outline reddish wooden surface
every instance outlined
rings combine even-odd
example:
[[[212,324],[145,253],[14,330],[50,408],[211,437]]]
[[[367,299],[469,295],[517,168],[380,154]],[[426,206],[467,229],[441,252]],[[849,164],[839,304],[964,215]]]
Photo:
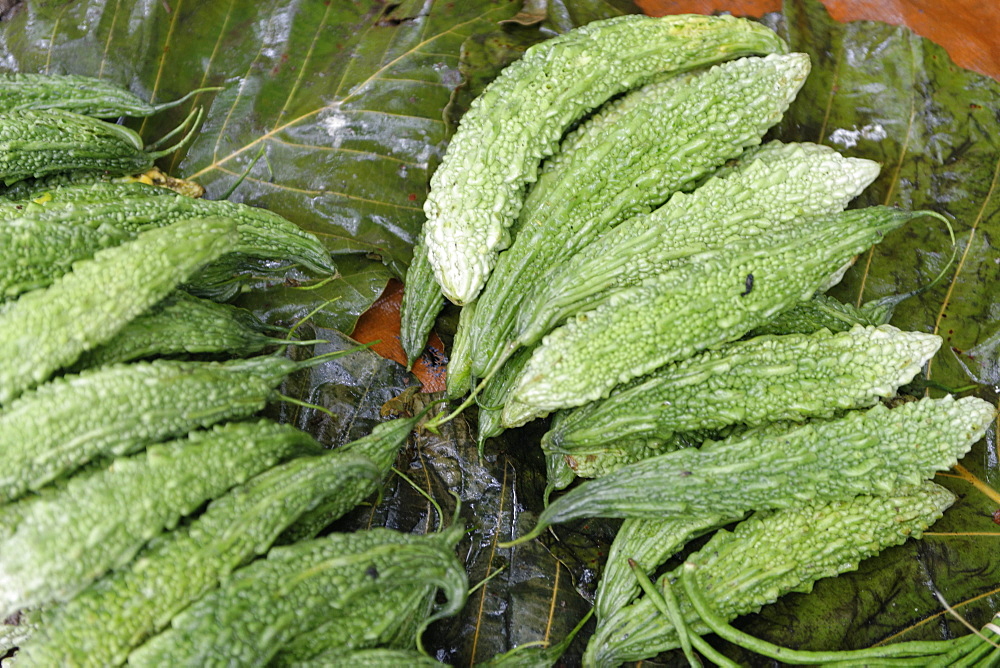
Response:
[[[840,21],[875,20],[905,26],[943,46],[960,66],[1000,79],[1000,3],[996,0],[823,0],[833,17]],[[352,337],[361,342],[383,340],[374,349],[381,355],[405,365],[405,357],[399,341],[399,307],[402,296],[402,285],[394,279],[369,312],[362,316]],[[702,13],[707,14],[729,11],[735,15],[756,17],[781,8],[781,0],[636,0],[646,14],[657,15],[684,13]],[[443,345],[436,334],[432,334],[427,351],[414,368],[414,373],[423,384],[425,393],[445,390],[445,358]]]
[[[943,46],[959,66],[1000,79],[1000,3],[995,0],[822,0],[837,21],[874,20],[897,25],[906,25],[918,34]],[[660,15],[682,13],[711,13],[729,11],[736,15],[758,17],[765,13],[780,9],[781,0],[637,0],[637,4],[649,15]]]

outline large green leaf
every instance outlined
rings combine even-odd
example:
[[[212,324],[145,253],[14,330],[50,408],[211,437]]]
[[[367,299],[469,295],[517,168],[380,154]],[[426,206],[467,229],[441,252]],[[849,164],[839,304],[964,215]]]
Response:
[[[271,320],[290,325],[316,310],[315,326],[348,331],[393,274],[402,275],[419,225],[427,181],[457,121],[475,94],[526,47],[559,31],[635,8],[623,0],[485,0],[400,2],[283,0],[196,2],[192,0],[39,0],[26,2],[0,29],[0,67],[16,70],[85,73],[112,79],[161,102],[203,85],[222,85],[224,90],[197,98],[208,114],[196,142],[163,165],[180,176],[195,176],[219,197],[248,170],[233,199],[274,209],[321,236],[339,259],[342,277],[311,291],[314,278],[293,272],[277,280],[261,277],[243,301]],[[883,175],[861,200],[935,209],[953,218],[959,257],[938,286],[899,305],[893,322],[901,327],[940,332],[949,342],[930,367],[930,389],[976,384],[976,393],[996,403],[1000,384],[1000,312],[995,286],[1000,285],[996,188],[1000,171],[1000,84],[956,68],[940,49],[902,28],[869,23],[842,25],[833,22],[815,0],[795,0],[770,21],[813,58],[813,74],[775,137],[819,142],[883,163]],[[459,618],[435,625],[428,643],[444,659],[457,664],[480,662],[523,642],[561,639],[585,613],[615,524],[589,521],[558,527],[544,539],[509,551],[495,544],[531,526],[540,508],[544,469],[537,446],[542,427],[536,424],[492,440],[482,461],[476,453],[474,411],[446,426],[440,437],[421,433],[397,463],[400,470],[452,512],[452,491],[462,499],[461,519],[472,529],[461,547],[473,582],[494,576],[473,596]],[[819,583],[813,594],[789,596],[740,622],[743,627],[785,645],[826,648],[860,646],[894,637],[942,637],[964,632],[941,611],[934,589],[977,625],[993,610],[1000,579],[995,512],[1000,505],[995,434],[991,434],[944,482],[961,497],[958,503],[922,542],[904,545],[864,564],[859,572]],[[333,415],[285,403],[271,408],[273,415],[308,428],[330,445],[359,436],[380,418],[378,407],[413,383],[399,367],[366,352],[292,378],[282,391],[332,410]],[[863,301],[926,286],[948,261],[951,246],[944,226],[930,219],[894,233],[853,268],[835,292],[841,299]],[[438,521],[427,501],[398,477],[392,478],[382,501],[342,520],[339,529],[386,525],[409,531],[431,530]],[[190,110],[190,105],[134,125],[150,140],[164,133]],[[566,658],[570,664],[579,659],[580,641]]]
[[[479,0],[475,2],[279,1],[103,0],[72,2],[41,0],[24,4],[0,30],[0,68],[19,71],[87,74],[118,82],[155,101],[173,100],[200,86],[222,86],[219,92],[199,94],[188,104],[149,119],[130,121],[149,142],[163,135],[197,105],[206,107],[205,119],[192,145],[161,162],[170,172],[200,181],[212,197],[222,196],[246,173],[231,199],[275,210],[320,237],[333,253],[364,254],[372,264],[380,261],[401,278],[409,261],[412,245],[423,221],[422,205],[430,172],[441,155],[450,129],[449,103],[464,82],[465,43],[471,36],[489,34],[521,8],[517,0]],[[345,280],[326,285],[324,297],[340,301],[326,310],[325,324],[350,330],[355,320],[380,294],[390,274],[344,262]],[[266,297],[270,310],[300,311],[300,293],[275,290]],[[490,63],[490,79],[503,63]]]

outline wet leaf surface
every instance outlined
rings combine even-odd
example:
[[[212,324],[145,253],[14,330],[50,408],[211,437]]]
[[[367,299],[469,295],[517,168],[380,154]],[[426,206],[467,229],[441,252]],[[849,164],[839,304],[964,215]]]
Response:
[[[196,177],[218,198],[246,171],[232,198],[276,210],[320,236],[337,257],[342,274],[326,284],[298,271],[258,277],[240,301],[275,323],[290,326],[311,315],[297,334],[331,340],[315,353],[351,346],[345,336],[393,275],[403,275],[419,225],[426,184],[458,119],[478,92],[527,47],[559,31],[635,8],[623,0],[472,0],[465,2],[212,2],[140,0],[24,3],[0,28],[0,68],[81,73],[110,78],[160,102],[207,84],[225,88],[192,101],[207,108],[197,141],[163,165],[179,176]],[[948,341],[915,391],[976,386],[972,392],[996,403],[1000,385],[999,231],[1000,84],[955,67],[941,49],[902,28],[870,23],[836,24],[811,0],[789,0],[782,15],[768,18],[813,59],[813,73],[775,137],[818,142],[883,163],[883,174],[859,202],[932,209],[950,216],[958,244],[957,261],[945,270],[952,249],[946,228],[930,218],[895,232],[853,268],[833,294],[855,303],[910,291],[945,273],[939,285],[900,304],[892,320],[897,326],[942,334]],[[449,663],[470,666],[528,641],[559,641],[586,614],[616,523],[599,521],[558,526],[540,541],[506,550],[496,544],[530,528],[540,510],[545,468],[537,446],[544,422],[491,438],[481,460],[476,449],[474,409],[436,434],[416,433],[396,467],[443,506],[446,523],[453,521],[457,496],[469,534],[459,547],[473,583],[485,580],[459,617],[433,626],[426,643]],[[978,626],[1000,605],[999,528],[993,516],[1000,506],[996,430],[953,472],[939,477],[960,499],[922,542],[905,544],[863,564],[858,572],[818,583],[812,595],[789,595],[738,625],[777,643],[809,648],[855,648],[890,639],[943,638],[965,632],[942,611],[934,590]],[[399,365],[362,350],[335,363],[299,373],[281,388],[285,394],[330,412],[285,402],[272,405],[270,415],[307,429],[331,447],[370,432],[386,405],[413,411],[440,395],[393,400],[417,384]],[[380,525],[424,533],[440,522],[431,504],[400,476],[392,475],[379,502],[359,509],[335,526],[344,531]],[[163,134],[191,109],[184,106],[147,121],[130,121],[149,141]],[[563,661],[576,665],[590,629],[586,627]],[[680,665],[680,657],[670,653],[653,662]],[[765,663],[727,648],[743,662]]]

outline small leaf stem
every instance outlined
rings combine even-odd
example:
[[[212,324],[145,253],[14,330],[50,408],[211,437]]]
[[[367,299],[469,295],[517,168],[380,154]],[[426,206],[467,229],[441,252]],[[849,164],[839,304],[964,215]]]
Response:
[[[426,499],[434,508],[439,518],[438,532],[442,530],[444,526],[444,515],[441,507],[435,499],[425,490],[418,485],[409,477],[397,468],[393,467],[390,469],[398,476],[410,485],[415,491]]]
[[[698,567],[689,561],[683,565],[681,579],[686,595],[703,622],[722,638],[748,650],[784,662],[811,665],[838,662],[853,662],[854,666],[861,662],[869,662],[880,659],[886,659],[884,666],[927,665],[927,658],[943,654],[954,648],[954,641],[917,641],[849,651],[801,651],[778,646],[738,630],[731,626],[710,607],[696,583],[694,573]],[[902,659],[897,661],[887,659]]]
[[[146,148],[151,159],[156,160],[172,153],[184,147],[194,138],[203,115],[203,109],[197,106],[185,119],[182,123],[169,133]],[[166,149],[156,151],[157,148],[177,134],[184,131],[191,124],[191,130],[176,144]]]
[[[476,399],[478,394],[503,366],[503,361],[508,357],[506,356],[498,363],[491,370],[476,386],[471,392],[468,398],[453,411],[447,415],[439,415],[427,422],[424,427],[433,433],[438,433],[438,429],[444,424],[451,421],[463,412],[467,408],[476,403]]]
[[[646,574],[634,559],[628,558],[628,564],[637,580],[640,587],[653,603],[658,610],[668,618],[676,631],[682,650],[690,665],[694,668],[703,668],[700,660],[694,653],[688,627],[684,619],[668,579],[663,579],[662,592],[656,589]]]

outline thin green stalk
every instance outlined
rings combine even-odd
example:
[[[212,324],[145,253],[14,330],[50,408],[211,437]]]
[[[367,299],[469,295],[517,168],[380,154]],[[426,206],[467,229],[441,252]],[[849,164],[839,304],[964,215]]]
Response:
[[[661,613],[667,616],[677,633],[682,650],[690,665],[695,668],[701,668],[702,664],[693,651],[688,628],[672,590],[668,579],[664,579],[661,592],[655,588],[644,571],[634,559],[628,558],[628,564],[642,589]]]
[[[317,313],[332,303],[339,300],[341,296],[337,296],[319,305],[292,326],[292,327],[288,332],[286,339],[290,340],[300,326],[309,320]]]
[[[187,94],[180,98],[171,102],[152,105],[156,113],[178,106],[196,95],[207,92],[213,92],[223,90],[225,87],[217,86],[215,87],[208,87],[196,89],[191,91]]]
[[[1000,649],[993,649],[993,651],[985,658],[976,665],[976,668],[997,668],[1000,664]]]
[[[679,610],[679,606],[667,582],[662,593],[655,587],[641,567],[634,561],[630,559],[629,563],[639,583],[640,587],[659,611],[670,619],[678,633],[679,638],[686,637],[690,643],[696,649],[710,661],[723,668],[740,668],[737,664],[720,653],[699,635],[695,633],[688,633],[689,630]],[[701,665],[697,658],[685,651],[686,656],[692,665]],[[676,616],[670,613],[671,601],[676,609]]]
[[[954,647],[949,651],[936,657],[931,661],[926,664],[926,668],[949,668],[955,665],[955,663],[976,649],[978,644],[975,636],[969,635],[955,641]]]
[[[155,160],[170,154],[182,148],[190,142],[196,134],[200,122],[203,115],[203,109],[197,106],[180,125],[159,140],[146,147],[151,159]],[[191,124],[191,130],[176,144],[166,149],[156,151],[157,148],[177,134],[184,131]]]
[[[738,630],[731,626],[712,609],[697,586],[694,576],[697,565],[687,561],[683,566],[681,579],[686,595],[703,622],[722,638],[739,646],[767,657],[786,662],[811,665],[835,662],[863,662],[880,659],[909,659],[920,658],[926,666],[927,658],[942,654],[953,648],[953,643],[946,641],[917,641],[850,651],[800,651],[778,646]],[[910,663],[887,662],[887,665],[914,665]]]
[[[438,531],[442,531],[444,524],[444,515],[441,507],[435,499],[425,490],[420,487],[409,477],[397,468],[393,467],[390,469],[411,486],[416,491],[427,499],[433,506],[439,518],[439,524]]]
[[[481,580],[474,586],[469,589],[469,596],[470,596],[479,589],[485,586],[489,582],[496,577],[506,569],[507,565],[503,565]],[[533,643],[527,643],[521,647],[532,645],[545,645],[544,641],[537,641]]]
[[[446,416],[442,413],[425,423],[424,428],[438,435],[440,426],[449,422],[458,416],[467,408],[475,403],[479,392],[481,392],[489,381],[493,378],[503,365],[502,360],[474,387],[470,394],[462,404],[452,412]],[[509,355],[503,358],[505,361]]]
[[[890,306],[890,311],[905,300],[929,291],[939,283],[957,259],[958,253],[958,247],[951,222],[943,215],[935,212],[925,211],[924,213],[945,223],[952,243],[952,252],[949,259],[934,278],[927,284],[900,295],[890,295],[869,303],[875,303],[881,307]],[[829,315],[840,318],[841,316],[830,312]]]
[[[301,285],[292,287],[291,289],[305,291],[315,290],[323,287],[332,281],[341,277],[335,274],[324,278],[318,282],[308,285]]]
[[[324,413],[334,418],[339,417],[328,409],[324,407],[290,397],[290,396],[278,393],[276,396],[281,401],[306,408],[310,408]]]

